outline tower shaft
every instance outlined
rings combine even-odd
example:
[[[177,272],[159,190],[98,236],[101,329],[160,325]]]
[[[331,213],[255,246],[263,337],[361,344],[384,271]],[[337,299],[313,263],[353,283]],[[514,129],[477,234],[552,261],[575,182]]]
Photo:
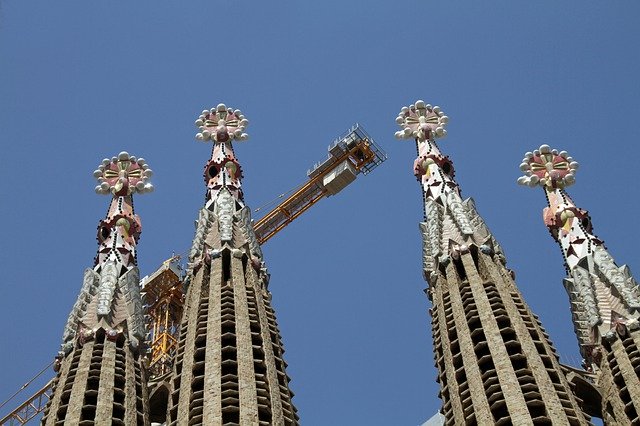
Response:
[[[491,256],[473,248],[442,267],[437,274],[437,284],[429,289],[432,301],[432,323],[436,364],[443,402],[443,413],[448,424],[527,424],[533,421],[553,420],[554,424],[578,425],[588,423],[583,416],[559,365],[555,351],[539,321],[525,304],[508,270]]]

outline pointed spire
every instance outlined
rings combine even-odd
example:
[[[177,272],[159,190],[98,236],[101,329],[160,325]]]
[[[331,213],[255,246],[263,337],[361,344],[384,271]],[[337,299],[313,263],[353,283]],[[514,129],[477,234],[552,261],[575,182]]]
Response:
[[[457,258],[473,244],[488,253],[496,253],[500,259],[504,259],[501,248],[476,210],[474,201],[470,198],[466,200],[462,200],[460,189],[455,179],[455,173],[452,161],[441,153],[435,141],[446,136],[447,132],[445,128],[449,120],[440,107],[427,104],[423,100],[419,100],[412,105],[403,107],[395,121],[402,129],[394,134],[399,139],[414,139],[417,145],[418,156],[414,162],[413,172],[422,187],[425,206],[425,222],[420,224],[425,241],[423,246],[424,254],[424,274],[427,279],[434,280],[439,263],[448,262],[450,257]]]
[[[555,356],[555,351],[544,330],[526,305],[513,280],[513,275],[505,266],[505,259],[500,247],[476,209],[472,198],[462,199],[451,160],[440,152],[435,140],[446,135],[447,116],[438,108],[419,101],[402,109],[396,121],[403,129],[395,134],[402,139],[415,138],[418,154],[414,164],[414,173],[422,187],[425,217],[420,226],[423,242],[423,273],[429,284],[426,292],[433,305],[431,309],[433,342],[444,415],[446,424],[522,424],[537,421],[587,425]]]
[[[267,286],[269,277],[254,230],[249,207],[244,204],[241,186],[242,170],[233,150],[232,140],[247,140],[245,130],[248,122],[241,112],[222,105],[204,111],[196,121],[198,140],[213,142],[212,154],[205,167],[204,178],[207,188],[205,206],[200,210],[195,235],[189,255],[185,280],[186,296],[176,360],[173,367],[167,424],[179,424],[197,422],[205,424],[296,424],[298,417],[291,401],[293,395],[288,386],[282,346]]]
[[[219,196],[223,199],[234,199],[242,203],[243,197],[241,186],[242,170],[233,150],[232,141],[244,141],[248,139],[248,135],[244,131],[249,123],[240,110],[229,108],[224,104],[219,104],[218,106],[209,110],[204,110],[195,123],[199,130],[195,139],[202,141],[212,141],[214,145],[212,151],[211,157],[204,170],[204,179],[208,189],[206,199],[206,208],[214,211],[215,201]],[[221,202],[219,206],[228,206],[230,202]]]
[[[526,153],[519,168],[525,173],[518,180],[519,184],[532,187],[543,186],[548,203],[543,212],[543,221],[561,248],[569,278],[564,281],[572,303],[575,327],[587,364],[598,364],[593,348],[599,346],[601,337],[621,330],[622,324],[635,325],[640,307],[640,294],[638,287],[627,266],[618,266],[606,249],[603,242],[593,234],[591,219],[587,211],[578,207],[564,189],[575,182],[575,174],[579,165],[566,151],[559,151],[551,148],[547,145],[542,145],[539,149]]]
[[[140,355],[146,332],[136,257],[136,245],[142,229],[140,219],[134,212],[132,194],[151,192],[154,188],[148,181],[153,172],[142,158],[138,159],[122,151],[118,156],[104,160],[94,174],[99,183],[95,189],[98,194],[112,194],[112,199],[105,219],[101,220],[98,227],[98,251],[94,267],[85,270],[82,288],[69,316],[64,330],[62,347],[56,358],[54,368],[58,373],[54,382],[51,395],[42,419],[42,425],[65,424],[149,424],[149,405],[143,359]]]
[[[72,350],[76,337],[85,340],[91,338],[98,328],[102,328],[115,335],[124,331],[124,321],[129,334],[129,340],[135,347],[145,336],[142,305],[138,283],[139,279],[137,264],[136,246],[142,230],[140,218],[134,212],[133,193],[147,193],[153,191],[153,185],[148,181],[153,173],[143,158],[137,158],[124,151],[110,159],[104,159],[99,167],[93,173],[99,183],[95,189],[98,194],[112,194],[112,198],[105,219],[101,220],[98,226],[97,240],[99,245],[93,268],[86,270],[81,292],[68,319],[63,338],[62,357]]]

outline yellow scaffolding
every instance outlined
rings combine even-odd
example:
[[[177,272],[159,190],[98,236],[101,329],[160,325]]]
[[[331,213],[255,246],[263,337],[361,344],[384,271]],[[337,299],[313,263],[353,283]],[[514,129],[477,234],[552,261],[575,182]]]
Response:
[[[179,326],[183,311],[184,299],[181,277],[181,273],[178,267],[179,256],[175,256],[163,262],[160,268],[141,282],[143,298],[149,318],[147,324],[150,332],[148,340],[150,344],[149,364],[148,369],[151,377],[162,376],[171,370],[176,349]]]

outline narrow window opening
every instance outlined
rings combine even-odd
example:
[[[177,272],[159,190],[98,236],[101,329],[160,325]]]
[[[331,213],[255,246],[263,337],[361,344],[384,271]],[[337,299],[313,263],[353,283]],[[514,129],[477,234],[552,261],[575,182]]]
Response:
[[[223,282],[227,282],[230,281],[231,277],[231,258],[230,251],[228,250],[224,250],[222,256],[222,274]]]

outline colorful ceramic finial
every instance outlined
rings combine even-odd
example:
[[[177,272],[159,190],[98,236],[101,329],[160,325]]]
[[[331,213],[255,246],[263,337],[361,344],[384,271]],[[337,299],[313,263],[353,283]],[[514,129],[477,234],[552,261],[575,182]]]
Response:
[[[532,187],[537,185],[544,186],[551,188],[563,188],[572,185],[575,181],[575,173],[578,168],[579,164],[570,157],[566,151],[559,151],[551,148],[547,145],[542,145],[540,148],[532,152],[527,152],[520,166],[525,175],[520,177],[517,182],[522,185],[530,186]]]
[[[434,107],[419,99],[416,103],[408,107],[403,107],[396,119],[396,123],[404,129],[395,133],[395,136],[400,139],[408,139],[412,138],[420,141],[424,141],[428,139],[433,140],[437,138],[445,137],[447,133],[445,127],[448,122],[449,118],[442,112],[438,106]]]
[[[204,110],[195,123],[200,131],[196,135],[196,139],[204,141],[223,142],[229,142],[233,140],[242,141],[248,139],[248,135],[244,131],[249,122],[239,110],[234,110],[221,103],[216,107],[209,110]]]
[[[99,184],[95,188],[96,193],[105,195],[110,193],[116,196],[126,196],[135,193],[143,193],[152,192],[154,188],[152,184],[148,182],[153,173],[143,158],[137,158],[124,151],[116,157],[109,159],[104,159],[99,167],[93,173]]]

